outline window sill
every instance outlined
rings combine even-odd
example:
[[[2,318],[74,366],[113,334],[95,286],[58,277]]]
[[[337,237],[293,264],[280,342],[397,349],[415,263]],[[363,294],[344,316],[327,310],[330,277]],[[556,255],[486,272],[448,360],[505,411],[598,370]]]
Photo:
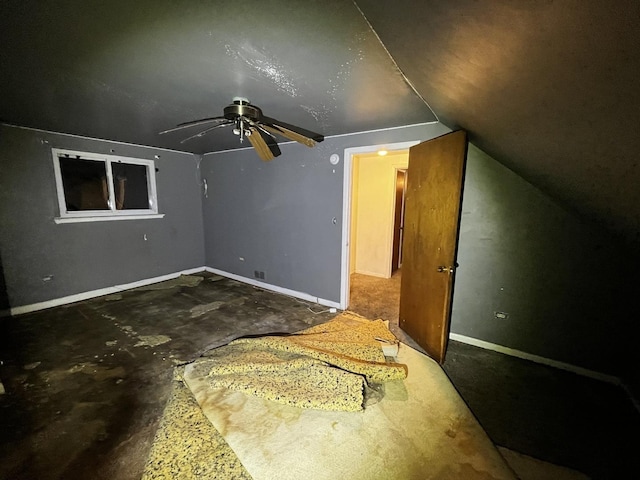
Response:
[[[122,215],[100,216],[71,217],[55,217],[53,221],[57,224],[90,222],[103,221],[126,220],[137,220],[150,219],[163,218],[166,214],[142,214],[138,215]]]

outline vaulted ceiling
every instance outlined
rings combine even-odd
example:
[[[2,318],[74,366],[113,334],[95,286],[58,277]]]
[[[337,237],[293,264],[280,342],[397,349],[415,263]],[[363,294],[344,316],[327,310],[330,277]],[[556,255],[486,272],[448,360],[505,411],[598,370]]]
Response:
[[[161,131],[183,121],[219,115],[235,96],[247,97],[272,117],[328,135],[332,135],[433,121],[438,117],[451,128],[466,128],[475,144],[568,207],[640,245],[640,87],[637,77],[640,67],[640,1],[623,0],[612,3],[595,0],[462,0],[454,1],[416,0],[316,0],[208,1],[202,0],[68,1],[5,0],[0,3],[0,121],[11,124],[199,153],[238,148],[238,138],[225,129],[182,144],[183,134],[157,135]]]

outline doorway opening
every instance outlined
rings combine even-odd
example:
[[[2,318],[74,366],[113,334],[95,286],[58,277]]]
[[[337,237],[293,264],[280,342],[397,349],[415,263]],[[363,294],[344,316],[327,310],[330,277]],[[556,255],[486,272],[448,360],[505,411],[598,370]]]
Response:
[[[364,233],[357,228],[359,216],[367,217],[377,213],[370,205],[356,200],[362,186],[367,187],[355,178],[352,207],[352,224],[351,235],[352,263],[350,277],[349,310],[369,318],[388,320],[393,331],[397,334],[397,328],[399,313],[402,268],[402,252],[407,169],[404,164],[408,159],[408,151],[400,151],[401,158],[395,160],[391,158],[383,176],[391,177],[393,190],[382,188],[378,185],[373,189],[373,193],[378,195],[381,203],[391,210],[393,216],[391,220],[391,255],[386,255],[385,261],[390,261],[388,277],[364,273],[355,268],[363,263],[355,261],[360,255],[370,260],[368,248],[371,242],[359,246],[358,235]],[[388,247],[388,243],[382,234],[373,236],[374,242],[379,244],[382,248]],[[389,167],[393,167],[393,171],[389,171]]]
[[[343,225],[343,260],[341,306],[369,318],[381,318],[397,325],[399,308],[402,254],[402,241],[404,196],[408,163],[408,148],[420,142],[413,141],[389,145],[362,147],[345,150],[345,171]],[[383,148],[388,152],[381,157],[377,152]]]

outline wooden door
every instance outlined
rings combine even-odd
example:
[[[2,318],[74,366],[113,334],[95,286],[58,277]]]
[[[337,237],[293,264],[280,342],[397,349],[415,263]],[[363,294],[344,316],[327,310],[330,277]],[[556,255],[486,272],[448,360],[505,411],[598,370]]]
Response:
[[[443,363],[448,342],[459,227],[462,192],[467,146],[466,131],[456,131],[417,145],[410,149],[405,208],[405,218],[399,325],[405,331],[439,363]]]
[[[401,263],[402,238],[404,197],[405,185],[405,171],[401,170],[396,170],[396,177],[395,201],[394,222],[393,244],[392,259],[392,273],[400,267]]]

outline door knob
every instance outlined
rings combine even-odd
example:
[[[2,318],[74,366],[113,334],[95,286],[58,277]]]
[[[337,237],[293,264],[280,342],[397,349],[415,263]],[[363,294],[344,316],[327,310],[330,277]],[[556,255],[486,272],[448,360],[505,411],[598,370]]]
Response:
[[[453,273],[454,271],[454,267],[440,266],[439,267],[438,265],[437,270],[439,273]]]

